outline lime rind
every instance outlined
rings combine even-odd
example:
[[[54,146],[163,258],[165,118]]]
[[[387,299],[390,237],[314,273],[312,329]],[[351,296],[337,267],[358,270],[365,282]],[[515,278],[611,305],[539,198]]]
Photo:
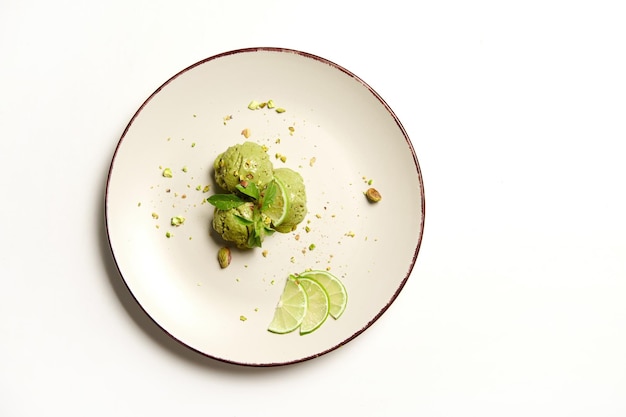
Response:
[[[329,315],[336,320],[342,315],[346,308],[348,298],[346,289],[343,283],[336,277],[332,274],[326,271],[316,270],[303,272],[299,277],[310,279],[315,281],[325,289],[329,297],[330,303]]]

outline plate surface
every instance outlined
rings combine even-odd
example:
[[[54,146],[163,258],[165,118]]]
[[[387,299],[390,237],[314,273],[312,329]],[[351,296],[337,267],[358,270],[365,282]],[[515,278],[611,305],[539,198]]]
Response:
[[[381,97],[353,73],[320,57],[298,51],[273,48],[256,48],[227,52],[196,63],[175,75],[152,94],[134,115],[121,138],[111,164],[106,193],[106,225],[113,256],[127,287],[145,312],[172,337],[192,349],[218,360],[244,365],[265,366],[289,364],[321,356],[355,338],[381,316],[398,295],[412,271],[421,242],[424,222],[424,195],[422,179],[415,152],[402,125]],[[308,216],[295,232],[284,234],[276,233],[265,240],[262,249],[244,251],[233,249],[231,266],[221,270],[215,254],[225,243],[211,231],[212,207],[205,198],[220,191],[214,182],[212,165],[216,156],[232,145],[248,140],[267,146],[275,168],[288,167],[302,173],[308,196]],[[313,333],[302,336],[296,331],[282,336],[266,331],[288,275],[310,269],[327,269],[342,280],[348,291],[348,306],[338,321],[330,318]],[[271,99],[286,112],[278,113],[273,109],[248,110],[251,100],[262,102]],[[383,200],[373,205],[363,195],[371,185],[381,192]],[[186,220],[182,226],[171,226],[170,218],[182,215]],[[171,168],[172,178],[162,176],[164,168]],[[241,134],[245,128],[251,133],[247,139]]]

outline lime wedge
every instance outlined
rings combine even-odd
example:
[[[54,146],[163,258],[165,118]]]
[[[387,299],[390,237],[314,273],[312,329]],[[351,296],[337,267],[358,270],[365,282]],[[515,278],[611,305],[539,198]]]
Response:
[[[307,278],[315,281],[325,289],[328,295],[330,303],[330,309],[329,313],[334,319],[338,319],[343,313],[347,305],[347,292],[343,283],[336,277],[329,272],[319,270],[321,271],[308,271],[300,274],[300,278]]]
[[[302,286],[294,280],[288,279],[275,310],[273,319],[268,328],[270,332],[281,334],[288,333],[298,328],[301,324],[307,312],[307,296]]]
[[[282,182],[276,179],[273,179],[277,187],[277,192],[273,202],[263,211],[263,214],[270,218],[272,226],[276,227],[283,223],[287,215],[289,206],[289,202],[287,196],[286,190]]]
[[[306,313],[300,325],[300,334],[304,335],[312,332],[319,328],[325,321],[329,314],[330,301],[325,289],[320,284],[315,281],[299,277],[296,280],[304,290],[307,296],[307,306]]]

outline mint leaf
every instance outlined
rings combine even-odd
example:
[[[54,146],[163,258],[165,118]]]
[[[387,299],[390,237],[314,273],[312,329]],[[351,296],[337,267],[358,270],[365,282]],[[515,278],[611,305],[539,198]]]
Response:
[[[235,219],[240,223],[243,225],[247,226],[252,224],[255,222],[252,220],[237,214],[234,214]]]
[[[241,193],[250,197],[254,199],[255,200],[259,200],[260,196],[260,193],[258,188],[255,183],[250,182],[244,187],[243,185],[239,184],[236,185],[236,189],[240,191]]]
[[[233,194],[216,194],[209,197],[206,201],[214,206],[218,209],[223,210],[228,210],[239,206],[245,202],[245,201],[238,196]]]
[[[277,187],[275,183],[276,182],[272,180],[267,186],[264,195],[261,207],[261,211],[263,211],[269,207],[274,201],[277,193]]]

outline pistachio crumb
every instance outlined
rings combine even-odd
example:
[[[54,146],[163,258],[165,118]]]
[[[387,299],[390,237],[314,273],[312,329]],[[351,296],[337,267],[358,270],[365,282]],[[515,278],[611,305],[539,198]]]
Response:
[[[312,230],[310,228],[309,226],[305,226],[305,232],[308,233]]]
[[[165,236],[167,237],[165,238],[170,238],[174,235],[168,231],[169,232],[166,232]]]
[[[141,207],[141,204],[143,203],[139,202],[137,203],[137,207]]]
[[[243,315],[241,315],[240,317],[240,321],[244,322],[248,319]]]
[[[185,222],[186,219],[184,217],[180,216],[175,216],[171,218],[171,225],[177,227],[181,225]]]
[[[203,191],[202,189],[203,193],[205,193],[209,191],[210,189],[210,185],[206,185],[203,189]]]
[[[192,142],[191,146],[192,148],[196,146],[196,142]]]
[[[314,244],[310,244],[308,248],[311,252],[312,251],[315,249],[316,245]]]
[[[295,257],[292,256],[290,259],[291,264],[292,263],[295,263]]]
[[[168,178],[172,178],[172,170],[169,168],[165,168],[162,173],[162,176]]]
[[[159,217],[159,215],[155,212],[152,213],[152,218],[154,219],[158,219]]]
[[[267,106],[269,109],[273,109],[275,106],[274,101],[271,99],[267,101]]]
[[[268,253],[268,250],[263,250],[262,252],[262,256],[265,257],[267,257]]]
[[[260,103],[255,100],[252,100],[248,105],[248,109],[252,110],[256,110],[260,108],[259,107]]]
[[[223,117],[223,124],[226,125],[228,121],[232,119],[232,115],[228,115]]]
[[[278,113],[282,113],[286,112],[286,109],[285,109],[281,107],[277,108],[276,107],[276,112]]]
[[[250,129],[246,128],[244,129],[243,129],[241,133],[245,138],[249,138],[250,136]]]
[[[316,161],[316,157],[311,157],[309,163],[310,167],[314,167],[312,166],[314,165]]]
[[[188,168],[187,166],[183,166],[182,169],[182,171],[186,173],[187,171],[188,173]]]

